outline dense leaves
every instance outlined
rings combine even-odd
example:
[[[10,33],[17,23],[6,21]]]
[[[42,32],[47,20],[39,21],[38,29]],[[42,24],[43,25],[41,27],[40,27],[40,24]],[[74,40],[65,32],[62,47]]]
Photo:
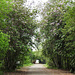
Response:
[[[0,31],[0,54],[1,52],[0,56],[0,60],[3,60],[4,56],[5,58],[5,53],[6,53],[9,47],[9,36],[8,35],[3,33]]]
[[[8,10],[9,7],[8,7],[8,5],[7,4],[5,8],[5,6],[4,7],[0,7],[3,13],[1,14],[3,17],[2,19],[2,16],[0,21],[3,20],[4,20],[1,26],[3,25],[5,26],[1,27],[1,28],[4,33],[8,33],[10,36],[9,47],[7,51],[6,52],[5,56],[3,60],[4,60],[3,65],[4,69],[10,71],[14,70],[18,67],[24,65],[22,64],[26,63],[24,64],[29,63],[31,62],[30,55],[29,55],[31,52],[32,41],[31,37],[34,35],[34,31],[36,27],[35,22],[33,19],[35,18],[32,17],[33,13],[31,13],[29,9],[24,6],[23,5],[24,2],[23,1],[19,1],[15,0],[17,1],[10,2],[13,3],[13,5],[11,4],[9,6],[10,6],[12,5],[12,7],[10,7],[12,9],[9,9],[10,10],[6,12],[5,9]],[[9,3],[9,1],[5,1],[5,4],[8,3]],[[5,44],[7,45],[6,43],[9,41],[7,40],[3,41],[6,42]],[[7,49],[5,49],[6,45],[4,48],[3,52],[4,51]],[[3,3],[0,4],[4,4],[4,0]],[[5,17],[4,15],[5,12]]]
[[[62,28],[63,35],[65,39],[65,49],[67,53],[66,52],[67,56],[66,54],[68,62],[69,66],[68,64],[69,68],[71,67],[72,68],[71,71],[73,69],[75,72],[75,57],[74,59],[75,55],[75,20],[74,22],[75,18],[74,16],[75,16],[74,10],[75,12],[75,6],[71,8],[65,13],[64,18],[65,16],[64,20],[66,21],[66,25],[65,26],[63,30]]]
[[[75,4],[71,2],[71,4],[68,0],[68,2],[62,2],[62,3],[61,5],[61,1],[56,1],[54,4],[48,3],[46,7],[48,9],[43,10],[46,12],[42,14],[46,15],[44,16],[44,20],[41,22],[45,22],[43,23],[42,23],[41,27],[41,31],[43,35],[45,40],[42,44],[43,44],[43,51],[42,49],[43,55],[47,57],[49,61],[47,61],[48,65],[50,66],[52,65],[52,61],[54,65],[59,68],[69,69],[71,71],[75,71],[75,58],[74,60],[75,54],[75,39],[74,41],[75,35],[75,20],[74,22],[75,17],[73,16],[75,16],[74,12],[75,10],[75,6],[72,4]],[[64,7],[65,5],[66,7],[66,8]],[[69,7],[70,6],[72,7]]]
[[[11,0],[0,0],[0,29],[2,29],[6,27],[7,19],[6,21],[7,17],[7,15],[11,10],[12,12],[12,5]],[[9,7],[10,7],[10,8],[9,9]]]
[[[28,56],[28,55],[30,51],[30,46],[32,45],[32,41],[31,38],[34,34],[35,25],[33,21],[33,17],[30,17],[33,15],[31,14],[29,9],[24,7],[19,3],[16,2],[13,7],[13,11],[8,14],[8,18],[9,16],[8,21],[9,26],[6,28],[4,32],[6,32],[7,31],[10,36],[10,40],[9,45],[10,43],[10,48],[7,53],[5,59],[5,63],[6,69],[10,70],[14,69],[18,66],[17,64],[18,60],[20,62],[19,65],[19,66],[24,64],[25,59],[27,59],[26,56]]]

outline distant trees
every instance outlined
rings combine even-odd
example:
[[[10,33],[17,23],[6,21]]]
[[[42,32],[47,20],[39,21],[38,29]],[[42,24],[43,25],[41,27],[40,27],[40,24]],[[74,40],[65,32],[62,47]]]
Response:
[[[33,51],[32,54],[32,62],[36,62],[34,61],[39,60],[39,63],[45,64],[46,63],[45,60],[44,56],[42,55],[42,51],[40,50],[35,50],[37,51]]]

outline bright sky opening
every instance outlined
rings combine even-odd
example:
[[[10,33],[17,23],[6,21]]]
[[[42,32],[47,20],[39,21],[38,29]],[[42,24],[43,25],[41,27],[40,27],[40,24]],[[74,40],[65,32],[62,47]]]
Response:
[[[45,4],[43,3],[45,3],[49,0],[27,0],[26,5],[32,9],[39,5],[40,3],[41,6]]]

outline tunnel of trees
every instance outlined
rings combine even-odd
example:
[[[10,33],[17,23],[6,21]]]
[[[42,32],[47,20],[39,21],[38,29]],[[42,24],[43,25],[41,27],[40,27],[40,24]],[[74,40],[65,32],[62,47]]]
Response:
[[[29,10],[31,9],[25,6],[26,1],[22,0],[0,0],[0,70],[7,71],[12,71],[18,68],[23,66],[23,64],[32,63],[34,60],[39,59],[40,61],[40,63],[45,63],[50,67],[56,67],[60,69],[63,69],[68,70],[71,72],[75,72],[75,2],[70,0],[58,0],[54,1],[54,0],[49,1],[46,3],[44,8],[40,11],[37,9]],[[42,17],[42,19],[39,23],[36,19],[38,13],[40,13]],[[35,51],[33,51],[33,49],[36,45],[37,50]],[[35,42],[32,40],[34,36],[35,40],[34,38]]]

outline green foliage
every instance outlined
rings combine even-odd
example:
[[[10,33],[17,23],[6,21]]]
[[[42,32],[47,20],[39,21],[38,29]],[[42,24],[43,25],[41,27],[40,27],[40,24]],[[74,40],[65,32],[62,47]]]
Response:
[[[44,35],[46,40],[45,41],[43,44],[43,53],[47,58],[48,56],[50,60],[52,60],[55,66],[60,68],[61,66],[61,62],[60,64],[61,61],[59,57],[61,57],[61,53],[62,43],[63,42],[62,38],[62,34],[61,30],[63,26],[62,20],[63,16],[62,17],[63,14],[61,10],[63,10],[61,8],[63,7],[61,7],[56,4],[56,5],[53,6],[50,6],[50,9],[46,11],[48,12],[45,14],[49,15],[45,17],[46,21],[44,25],[43,24],[42,29],[45,34]],[[55,6],[56,6],[56,10],[55,7]],[[50,63],[49,64],[50,66]]]
[[[64,18],[65,16],[64,20],[66,21],[66,25],[65,25],[64,29],[62,29],[63,34],[65,39],[65,49],[67,53],[67,55],[66,56],[69,61],[68,64],[70,65],[71,69],[73,69],[74,72],[75,70],[75,57],[74,59],[75,55],[75,16],[74,18],[75,14],[74,11],[75,13],[75,6],[71,8],[65,13]]]
[[[8,50],[9,46],[9,40],[10,42],[9,38],[10,38],[8,34],[3,33],[3,29],[7,27],[7,18],[8,18],[7,14],[11,11],[12,11],[12,4],[11,2],[10,4],[11,0],[0,0],[0,75],[4,74],[3,73],[2,70],[2,68],[4,65],[3,66],[4,62],[4,59]],[[9,9],[9,7],[10,7],[10,8]],[[1,32],[1,30],[2,30],[2,31]]]
[[[49,69],[59,69],[56,67],[50,66],[47,64],[45,64],[45,68],[46,67]]]
[[[30,52],[31,54],[31,48],[30,48],[32,45],[32,41],[31,37],[34,35],[34,31],[36,27],[35,22],[33,15],[36,13],[34,12],[30,13],[32,12],[27,8],[24,6],[23,5],[24,1],[22,0],[15,0],[17,1],[13,0],[14,1],[10,0],[0,0],[0,29],[5,33],[2,33],[0,30],[0,52],[3,52],[0,55],[1,63],[3,58],[3,68],[6,70],[11,71],[15,70],[18,66],[23,66],[21,65],[29,63],[31,62],[31,58],[29,57],[31,57]],[[7,36],[9,35],[3,34],[6,33],[8,33],[10,36],[11,37],[7,39]]]
[[[5,53],[6,53],[9,47],[9,36],[6,34],[0,31],[0,60],[1,60],[5,57]]]
[[[32,63],[29,63],[27,64],[22,65],[25,67],[33,65]]]
[[[8,35],[4,33],[0,30],[0,75],[3,75],[2,69],[4,61],[4,58],[7,51],[9,47],[9,43],[10,39],[9,41],[9,35]]]
[[[74,6],[72,2],[71,4],[68,0],[68,2],[64,2],[63,4],[63,1],[61,6],[61,1],[58,2],[57,0],[53,5],[53,3],[51,4],[47,4],[46,8],[48,9],[43,10],[46,12],[42,14],[45,15],[44,18],[43,22],[42,20],[41,31],[42,35],[43,33],[42,37],[43,36],[45,40],[42,44],[43,46],[43,50],[42,50],[44,57],[45,55],[48,59],[47,63],[49,66],[54,65],[56,66],[54,67],[61,68],[62,68],[70,70],[74,72],[75,71],[74,67],[75,69],[75,58],[74,60],[75,54],[75,38],[74,40],[75,36],[75,19],[74,15],[75,16],[74,12],[75,10],[75,6]],[[70,7],[66,4],[68,4],[72,7]],[[66,8],[63,6],[67,6]]]
[[[37,51],[33,51],[32,54],[32,62],[37,61],[35,60],[39,60],[39,63],[41,63],[45,64],[45,58],[42,54],[42,50],[35,50]]]
[[[29,9],[24,6],[19,2],[15,1],[12,11],[8,14],[9,19],[8,17],[7,21],[9,21],[7,23],[8,25],[3,31],[8,33],[10,36],[10,40],[9,45],[10,47],[6,54],[4,62],[5,62],[4,65],[6,70],[7,68],[8,72],[10,69],[10,71],[15,70],[17,66],[21,66],[25,63],[30,63],[31,59],[30,61],[30,55],[29,55],[31,51],[30,46],[32,46],[32,42],[31,38],[34,34],[34,29],[35,31],[36,26],[31,13]],[[18,62],[19,60],[19,64]]]
[[[1,30],[5,28],[6,28],[7,20],[8,17],[7,14],[12,11],[12,4],[14,3],[11,3],[11,0],[0,0],[0,28]],[[9,7],[10,7],[10,8],[9,9]]]

